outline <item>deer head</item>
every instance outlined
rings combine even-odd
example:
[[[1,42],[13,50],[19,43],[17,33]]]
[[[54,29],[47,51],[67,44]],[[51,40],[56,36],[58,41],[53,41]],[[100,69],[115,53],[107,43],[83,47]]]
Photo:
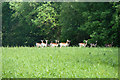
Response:
[[[57,41],[58,43],[59,45],[59,40]]]
[[[43,40],[40,41],[43,43]]]
[[[67,38],[67,43],[69,41]]]
[[[57,40],[54,41],[57,43]]]
[[[46,42],[47,45],[48,40],[45,40]]]

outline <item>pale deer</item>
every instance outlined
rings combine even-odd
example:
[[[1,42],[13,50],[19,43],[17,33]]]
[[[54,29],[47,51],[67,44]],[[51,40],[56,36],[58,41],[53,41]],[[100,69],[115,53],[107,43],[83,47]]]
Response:
[[[67,40],[66,43],[60,43],[60,49],[63,45],[65,47],[69,46],[70,42],[71,41]]]
[[[41,43],[36,43],[37,48],[38,47],[41,47]]]
[[[97,40],[95,44],[93,43],[89,44],[92,46],[90,47],[96,47],[97,45]]]
[[[58,47],[59,41],[55,40],[56,43],[52,43],[51,41],[50,45],[52,47]]]
[[[79,43],[80,48],[81,46],[86,47],[87,44],[87,40],[85,40],[86,43]]]
[[[42,39],[41,42],[42,42],[41,45],[42,49],[43,47],[47,47],[48,40],[47,39],[45,44]]]
[[[110,44],[105,44],[106,47],[112,47],[113,46],[113,42]]]

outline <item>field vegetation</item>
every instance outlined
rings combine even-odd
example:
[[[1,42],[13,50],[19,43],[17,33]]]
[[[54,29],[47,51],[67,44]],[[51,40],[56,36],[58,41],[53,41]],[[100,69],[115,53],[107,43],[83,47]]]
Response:
[[[3,47],[2,50],[2,77],[5,78],[118,78],[118,48],[95,48],[86,48],[74,47],[58,48],[60,47],[54,48],[49,47],[45,48],[27,47]]]
[[[53,2],[49,1],[47,2],[2,2],[2,29],[0,29],[0,33],[3,33],[0,37],[0,42],[2,42],[2,55],[0,53],[0,67],[2,64],[2,68],[0,68],[0,77],[6,78],[118,78],[118,55],[119,39],[118,31],[120,24],[120,2],[85,2]],[[55,43],[55,40],[59,40],[59,43],[64,42],[70,40],[70,47],[62,47],[63,48],[58,47],[54,48],[50,47],[42,48],[36,48],[39,46],[43,45],[43,41],[45,44],[45,40],[48,40],[48,44]],[[78,44],[82,45],[88,47],[82,48],[78,47]],[[91,44],[95,46],[92,48],[88,48]],[[36,45],[34,44],[38,44],[37,47],[32,47]],[[66,45],[68,46],[68,41]]]

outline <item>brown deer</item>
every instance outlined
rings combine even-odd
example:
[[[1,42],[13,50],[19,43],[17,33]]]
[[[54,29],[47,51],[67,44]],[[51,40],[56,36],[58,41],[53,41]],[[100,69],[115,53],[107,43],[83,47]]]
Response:
[[[83,47],[81,46],[86,47],[87,44],[87,40],[85,40],[86,43],[79,43],[79,46],[81,47]]]
[[[58,47],[59,41],[57,40],[54,41],[57,43],[52,43],[51,41],[50,45],[52,47]]]
[[[112,47],[113,46],[113,42],[110,44],[105,44],[106,47]]]
[[[60,49],[63,45],[65,47],[69,46],[70,42],[70,40],[67,40],[66,43],[60,43]]]
[[[96,47],[97,45],[97,40],[95,44],[93,43],[89,44],[92,46],[90,47]]]

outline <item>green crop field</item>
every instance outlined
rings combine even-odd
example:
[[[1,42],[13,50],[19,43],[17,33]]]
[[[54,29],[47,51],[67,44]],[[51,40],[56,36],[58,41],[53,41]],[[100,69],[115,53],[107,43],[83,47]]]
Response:
[[[72,47],[68,47],[58,48],[60,47],[54,48],[49,47],[45,48],[29,47],[3,47],[2,50],[2,77],[5,78],[118,78],[118,48],[88,48]]]

